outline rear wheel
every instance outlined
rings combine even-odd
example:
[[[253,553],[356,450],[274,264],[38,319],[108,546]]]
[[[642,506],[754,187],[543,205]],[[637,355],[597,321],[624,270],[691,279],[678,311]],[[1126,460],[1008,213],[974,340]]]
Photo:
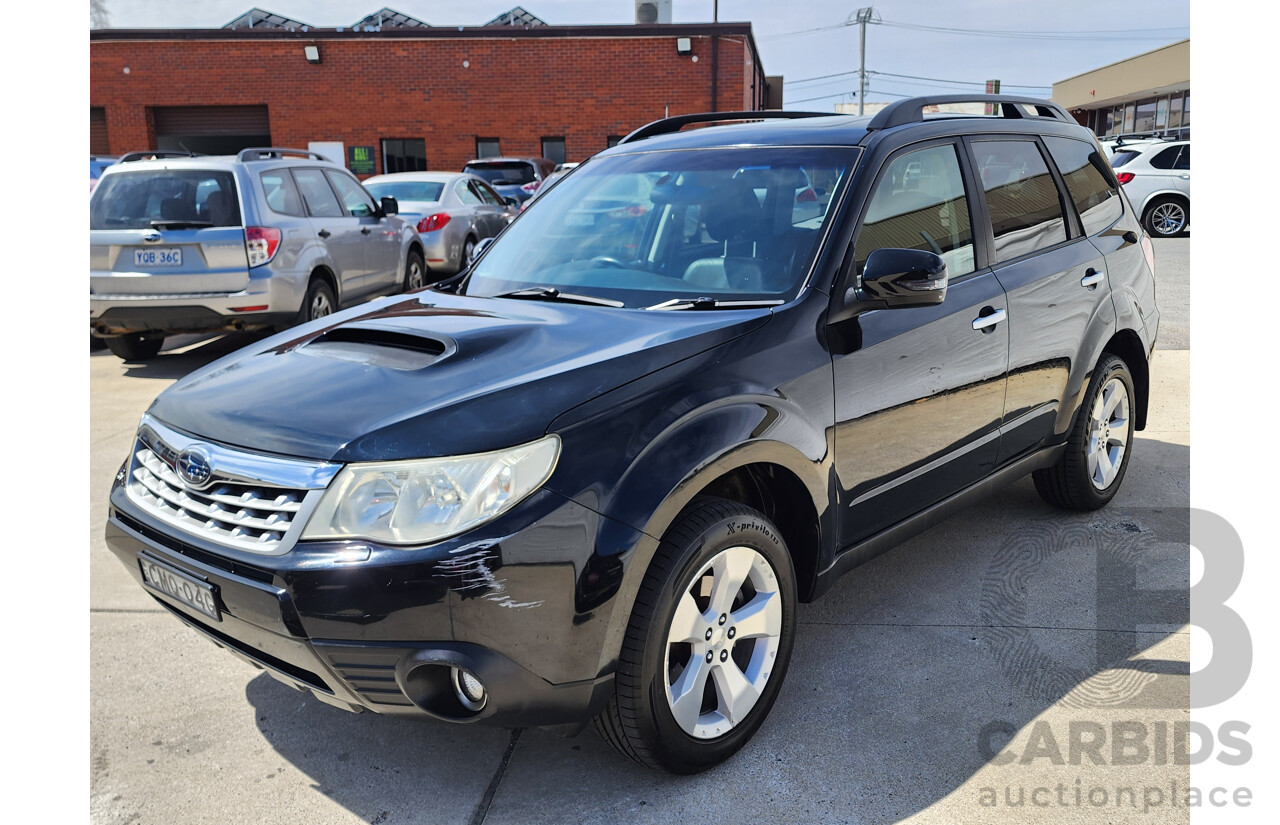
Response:
[[[302,306],[299,313],[298,323],[303,323],[332,314],[336,309],[336,301],[331,287],[321,279],[313,279],[309,286]]]
[[[593,723],[601,736],[622,754],[645,765],[683,774],[703,771],[729,758],[756,733],[778,694],[789,662],[795,631],[796,589],[790,556],[776,527],[757,510],[724,499],[707,499],[689,509],[664,538],[640,588],[619,659],[613,698]]]
[[[1176,237],[1184,234],[1189,220],[1189,206],[1178,198],[1157,198],[1148,208],[1143,219],[1144,225],[1150,235],[1157,237]]]
[[[1130,456],[1134,427],[1132,414],[1135,400],[1132,379],[1124,362],[1113,355],[1105,354],[1095,369],[1085,400],[1068,440],[1066,451],[1054,466],[1032,474],[1038,492],[1046,502],[1065,509],[1087,511],[1102,508],[1114,497],[1122,482]]]
[[[130,333],[124,335],[106,338],[106,345],[113,354],[126,361],[143,361],[148,360],[156,356],[162,347],[165,336],[160,333]]]
[[[472,236],[468,236],[465,241],[459,266],[460,270],[466,268],[471,262],[474,256],[477,245],[476,239]]]
[[[406,266],[403,288],[405,292],[416,290],[426,285],[426,271],[422,256],[417,251],[411,251],[408,256]]]

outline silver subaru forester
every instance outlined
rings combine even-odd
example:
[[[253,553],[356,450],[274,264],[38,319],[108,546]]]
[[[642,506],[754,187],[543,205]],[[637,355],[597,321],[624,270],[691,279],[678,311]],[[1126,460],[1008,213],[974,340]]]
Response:
[[[393,197],[375,201],[348,170],[310,151],[276,148],[250,148],[234,156],[199,156],[163,151],[131,153],[104,172],[90,199],[91,227],[90,299],[91,335],[104,339],[111,351],[125,360],[145,360],[158,354],[166,335],[190,332],[261,329],[308,321],[378,295],[423,287],[425,271],[421,241],[413,224],[396,216],[399,207]]]

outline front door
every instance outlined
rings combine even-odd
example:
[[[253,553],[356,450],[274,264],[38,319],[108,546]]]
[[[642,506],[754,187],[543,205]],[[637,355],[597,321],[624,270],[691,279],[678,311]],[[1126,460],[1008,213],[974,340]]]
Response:
[[[969,193],[957,143],[946,141],[901,150],[885,164],[874,187],[854,245],[854,277],[859,276],[869,254],[877,248],[908,248],[935,251],[948,264],[949,284],[945,301],[937,306],[872,310],[830,329],[836,400],[835,460],[842,505],[840,544],[846,547],[891,526],[981,479],[993,469],[997,457],[1008,361],[1007,305],[1003,288],[989,269],[977,269]]]

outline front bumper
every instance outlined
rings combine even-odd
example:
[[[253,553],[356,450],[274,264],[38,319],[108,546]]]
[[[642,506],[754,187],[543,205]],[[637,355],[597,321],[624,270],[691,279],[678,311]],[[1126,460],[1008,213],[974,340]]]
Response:
[[[338,543],[301,543],[285,555],[250,559],[250,553],[222,550],[156,522],[132,506],[119,481],[112,492],[105,542],[150,596],[178,618],[224,648],[289,685],[343,709],[515,727],[582,724],[601,710],[610,695],[621,615],[614,615],[624,564],[616,553],[601,556],[593,545],[602,516],[545,490],[493,523],[500,528],[487,536],[466,535],[421,552]],[[138,557],[162,563],[213,587],[221,619],[215,620],[145,583]],[[484,684],[488,699],[479,711],[468,710],[457,700],[449,678],[454,667],[468,670]],[[370,558],[355,562],[347,560],[366,548]]]

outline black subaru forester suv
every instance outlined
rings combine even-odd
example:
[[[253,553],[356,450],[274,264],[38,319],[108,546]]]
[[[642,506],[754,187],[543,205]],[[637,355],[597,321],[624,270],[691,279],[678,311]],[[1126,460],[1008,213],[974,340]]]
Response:
[[[904,99],[868,119],[769,112],[676,117],[647,125],[562,178],[457,277],[432,289],[386,298],[277,334],[185,377],[154,401],[111,491],[107,543],[159,604],[215,642],[326,702],[348,709],[508,726],[593,726],[622,753],[650,766],[695,773],[728,758],[757,731],[780,689],[794,645],[797,602],[815,599],[840,575],[1001,485],[1029,473],[1048,503],[1077,511],[1102,507],[1117,493],[1149,404],[1148,362],[1158,331],[1151,246],[1091,133],[1049,101],[989,96],[998,116],[946,115],[956,97]]]

